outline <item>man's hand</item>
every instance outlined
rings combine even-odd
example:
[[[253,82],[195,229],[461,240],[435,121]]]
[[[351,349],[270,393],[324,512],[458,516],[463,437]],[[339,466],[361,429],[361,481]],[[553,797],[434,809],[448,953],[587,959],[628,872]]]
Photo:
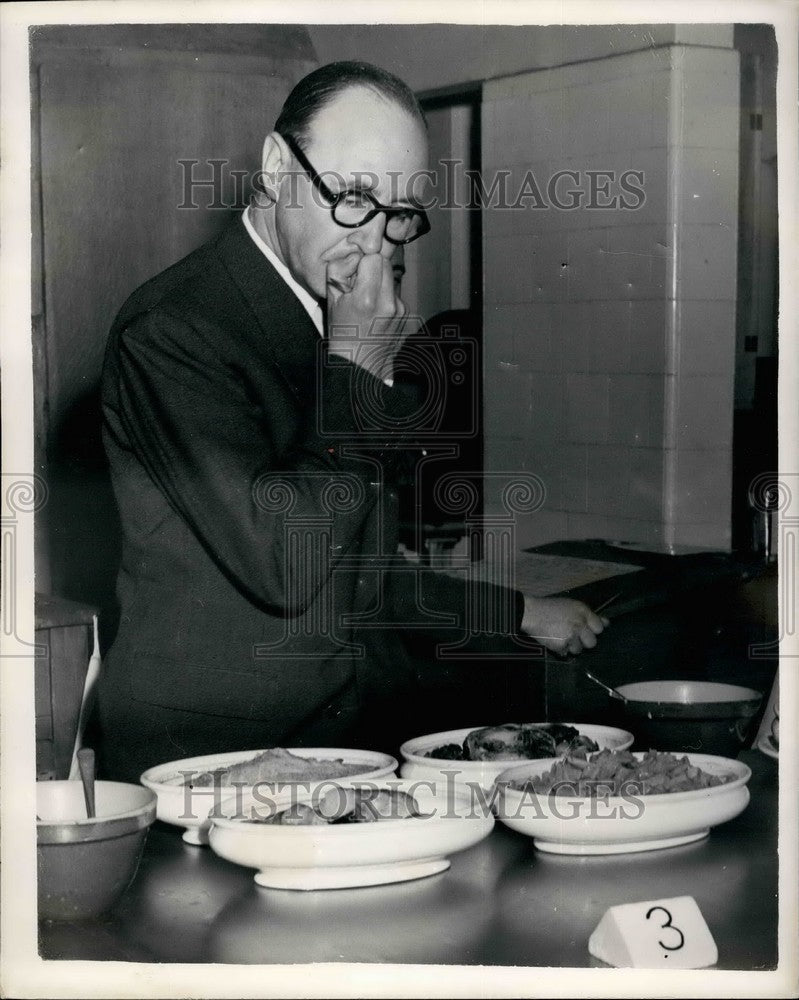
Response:
[[[577,654],[586,649],[595,647],[597,643],[596,635],[601,634],[608,620],[595,614],[588,606],[579,601],[566,598],[536,598],[524,595],[524,613],[520,631],[534,638],[549,650],[559,654]]]
[[[354,274],[347,275],[335,261],[327,266],[327,306],[328,352],[344,357],[365,368],[382,381],[393,379],[393,360],[404,339],[406,307],[395,293],[393,269],[388,258],[380,254],[370,254],[362,257]]]

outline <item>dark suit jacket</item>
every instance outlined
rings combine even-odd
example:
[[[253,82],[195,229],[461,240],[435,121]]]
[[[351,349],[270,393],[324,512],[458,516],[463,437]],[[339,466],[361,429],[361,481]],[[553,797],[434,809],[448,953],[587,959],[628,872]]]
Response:
[[[184,756],[268,745],[349,745],[387,736],[402,698],[412,693],[414,672],[406,657],[399,626],[436,631],[450,638],[462,628],[467,595],[461,583],[396,565],[397,496],[391,481],[413,402],[349,362],[329,357],[307,313],[237,220],[217,238],[143,286],[125,303],[111,330],[103,376],[104,439],[123,527],[123,560],[117,586],[122,622],[104,666],[100,690],[101,761],[105,774],[134,780],[145,766]],[[481,627],[492,633],[517,629],[523,604],[517,593],[485,586],[479,606],[500,609],[482,617]]]

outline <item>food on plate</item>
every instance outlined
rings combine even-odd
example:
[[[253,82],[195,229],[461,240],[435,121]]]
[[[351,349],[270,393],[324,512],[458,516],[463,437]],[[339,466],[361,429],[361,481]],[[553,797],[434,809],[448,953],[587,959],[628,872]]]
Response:
[[[413,796],[399,789],[351,788],[336,788],[327,792],[317,804],[297,803],[272,815],[261,817],[254,815],[244,821],[279,825],[316,825],[321,826],[346,823],[364,823],[423,816]]]
[[[277,813],[273,816],[260,819],[254,818],[249,821],[282,825],[319,825],[326,826],[330,821],[318,813],[309,805],[300,803]]]
[[[465,759],[463,744],[449,743],[438,747],[422,755],[432,758],[461,761]]]
[[[564,795],[583,797],[598,796],[615,796],[623,794],[664,794],[708,788],[733,780],[735,774],[720,776],[709,774],[690,762],[687,757],[651,750],[640,759],[629,751],[604,749],[590,758],[571,756],[557,762],[548,770],[542,774],[520,782],[511,782],[511,787],[521,791],[532,791],[539,794]]]
[[[204,787],[216,784],[228,784],[234,781],[248,783],[271,782],[312,781],[345,777],[363,773],[366,767],[361,763],[346,763],[340,759],[326,759],[298,756],[283,748],[271,748],[243,761],[222,768],[182,775],[182,781],[192,787]]]
[[[423,755],[432,758],[471,761],[537,759],[560,756],[566,754],[579,755],[598,750],[598,745],[588,737],[581,735],[575,727],[556,723],[542,724],[507,724],[473,730],[466,737],[462,746],[447,744],[435,748]]]

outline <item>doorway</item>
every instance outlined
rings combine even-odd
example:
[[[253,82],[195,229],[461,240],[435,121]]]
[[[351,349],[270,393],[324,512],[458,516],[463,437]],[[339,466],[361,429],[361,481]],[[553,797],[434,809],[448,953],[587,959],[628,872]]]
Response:
[[[483,510],[482,353],[483,305],[482,215],[472,196],[472,179],[480,175],[482,85],[463,87],[419,95],[428,123],[431,168],[436,177],[428,193],[431,234],[406,248],[403,297],[409,310],[424,323],[420,332],[407,340],[397,361],[423,398],[435,396],[428,411],[434,414],[435,425],[428,423],[422,430],[431,432],[426,446],[407,470],[400,488],[402,539],[408,548],[425,556],[446,553],[465,533],[465,521],[479,519]],[[467,481],[470,501],[466,508],[450,503],[446,487],[457,479]]]
[[[769,486],[777,481],[778,275],[776,102],[777,53],[774,27],[766,24],[747,24],[735,26],[735,44],[740,53],[739,215],[733,467],[732,542],[735,550],[760,554],[766,560],[776,556],[774,494],[769,494]]]

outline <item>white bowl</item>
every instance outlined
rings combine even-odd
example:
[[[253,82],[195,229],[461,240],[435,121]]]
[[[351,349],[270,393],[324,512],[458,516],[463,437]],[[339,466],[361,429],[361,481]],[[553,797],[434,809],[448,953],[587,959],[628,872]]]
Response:
[[[368,781],[346,779],[325,784],[326,793],[334,786],[403,790],[413,795],[424,816],[359,823],[316,826],[285,826],[243,821],[254,805],[260,815],[267,815],[289,804],[289,799],[276,797],[268,813],[261,800],[246,792],[224,802],[211,824],[210,845],[217,854],[238,864],[259,869],[254,878],[259,885],[272,888],[306,890],[357,887],[404,881],[433,875],[449,867],[448,855],[475,845],[489,834],[495,822],[490,809],[476,807],[467,790],[429,781],[414,782],[395,779]],[[294,800],[309,801],[307,792]]]
[[[713,775],[734,775],[733,781],[705,789],[652,795],[596,797],[542,795],[509,787],[510,782],[522,782],[546,772],[555,761],[535,761],[503,771],[497,781],[497,816],[509,827],[533,838],[537,849],[551,853],[589,855],[640,852],[685,844],[704,838],[712,827],[732,819],[745,809],[750,797],[746,784],[751,776],[750,768],[735,759],[699,754],[685,754],[690,763]],[[645,754],[635,753],[639,760]]]
[[[478,761],[459,761],[422,756],[436,747],[451,743],[462,744],[468,734],[482,727],[474,726],[466,728],[418,737],[405,742],[400,749],[404,759],[400,773],[403,778],[423,778],[476,784],[489,792],[500,773],[514,765],[512,760]],[[632,745],[634,737],[627,731],[610,727],[581,723],[562,723],[572,726],[584,735],[595,741],[600,749],[627,749]],[[518,758],[520,764],[528,758]],[[544,723],[534,723],[534,725],[547,725]]]
[[[211,771],[248,760],[263,752],[259,750],[248,750],[182,759],[158,765],[147,770],[141,775],[140,782],[157,794],[157,818],[170,824],[184,827],[183,841],[197,845],[207,844],[210,825],[209,814],[236,790],[232,785],[221,785],[192,788],[184,784],[180,771]],[[353,776],[371,779],[387,776],[396,773],[398,761],[388,754],[366,750],[331,748],[287,748],[296,756],[335,760],[341,759],[346,763],[362,765],[362,770]],[[287,782],[278,781],[277,785],[282,786]],[[303,781],[302,786],[308,786],[309,782]]]

